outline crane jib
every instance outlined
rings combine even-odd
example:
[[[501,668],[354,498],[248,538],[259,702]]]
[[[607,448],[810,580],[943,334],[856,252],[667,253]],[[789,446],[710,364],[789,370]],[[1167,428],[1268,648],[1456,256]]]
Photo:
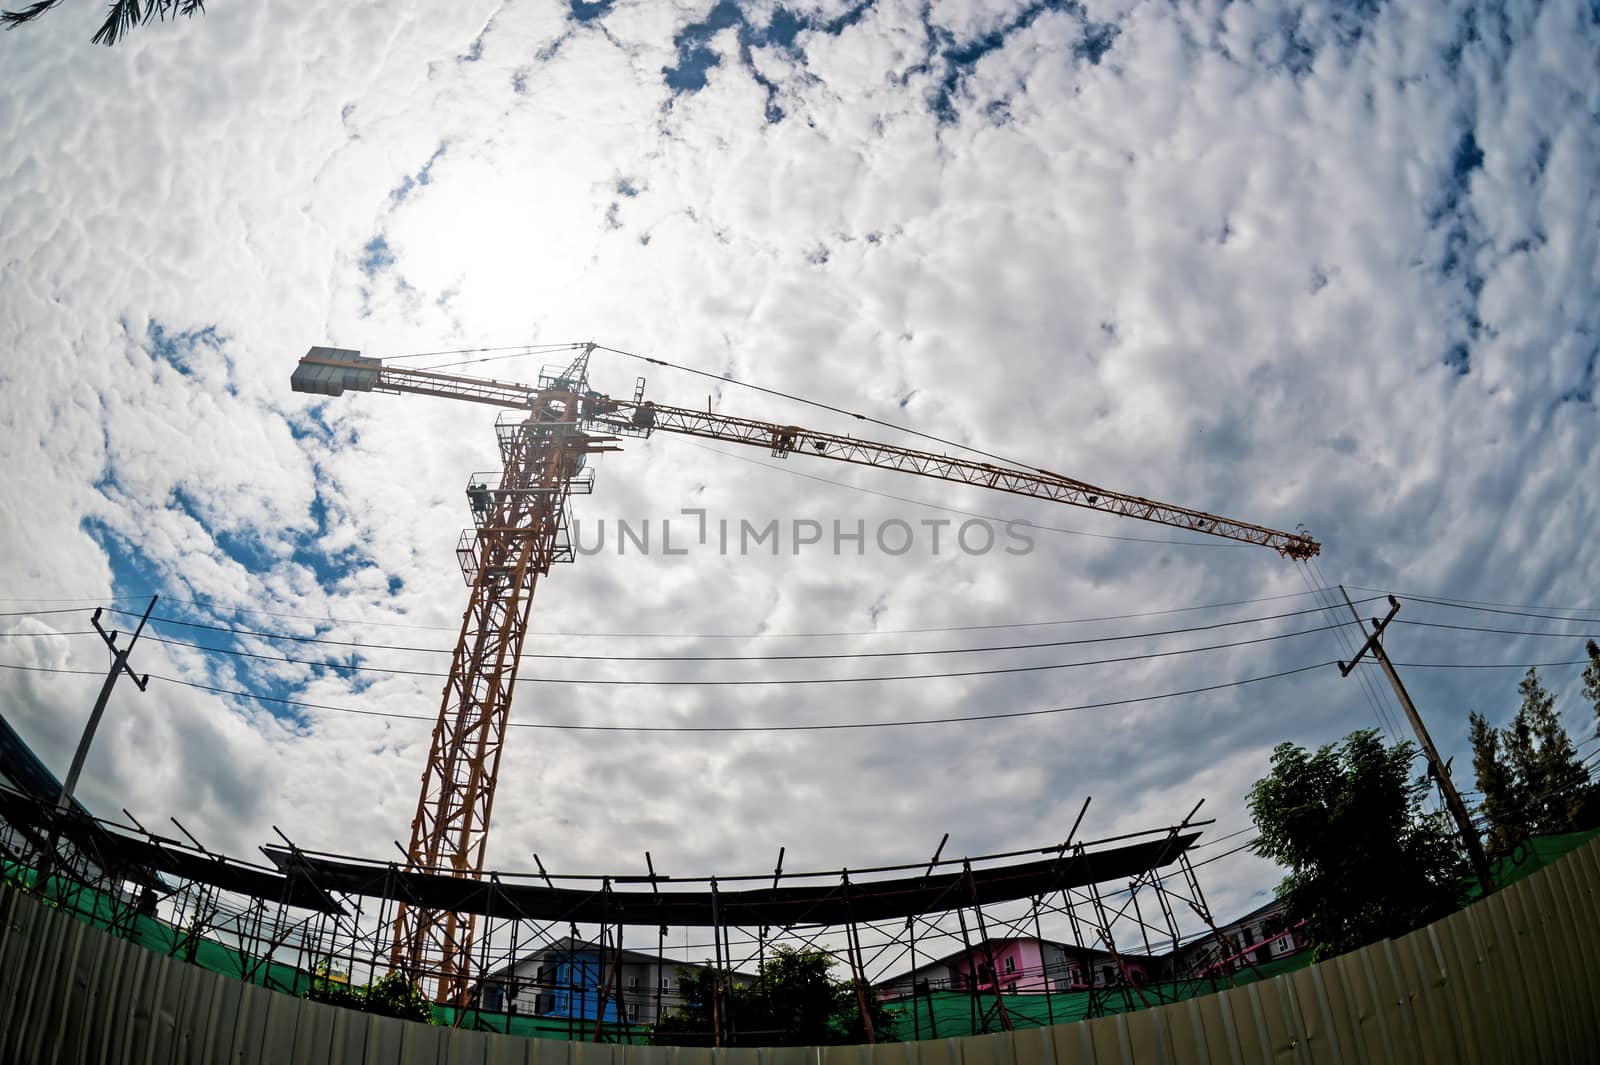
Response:
[[[1100,488],[1042,468],[1011,468],[786,425],[637,400],[621,400],[586,389],[577,399],[585,427],[643,435],[659,431],[763,447],[780,459],[798,451],[853,464],[892,469],[1105,512],[1271,548],[1283,556],[1302,561],[1320,554],[1320,544],[1302,532],[1288,532]],[[529,409],[552,390],[450,373],[386,366],[351,349],[313,347],[290,377],[295,391],[336,396],[349,389],[429,395],[516,409]],[[550,383],[569,389],[573,383],[558,377]]]

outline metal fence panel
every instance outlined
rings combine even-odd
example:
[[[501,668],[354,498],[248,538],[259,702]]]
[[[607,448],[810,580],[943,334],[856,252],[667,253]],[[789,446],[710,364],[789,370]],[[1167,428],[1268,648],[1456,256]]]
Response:
[[[108,1003],[108,1011],[102,1015],[103,1022],[112,1029],[109,1059],[133,1065],[142,1058],[151,1035],[151,1019],[158,1006],[163,976],[162,957],[129,943],[124,953],[116,993]]]
[[[364,1043],[362,1062],[366,1065],[395,1065],[403,1061],[405,1022],[394,1019],[364,1015],[368,1034]]]
[[[1297,972],[1171,1005],[1066,1025],[952,1039],[858,1047],[733,1049],[636,1047],[544,1040],[440,1028],[366,1015],[278,994],[133,945],[8,888],[0,890],[0,1061],[19,1064],[81,1062],[103,1065],[187,1065],[208,1061],[234,1065],[360,1065],[929,1065],[1379,1065],[1391,1061],[1488,1065],[1536,1060],[1580,1063],[1600,1058],[1600,904],[1599,841],[1426,929]]]
[[[149,1037],[141,1057],[136,1059],[137,1065],[166,1065],[178,1059],[181,1016],[190,995],[188,986],[195,968],[163,955],[154,955],[161,967],[162,974],[151,1013]]]

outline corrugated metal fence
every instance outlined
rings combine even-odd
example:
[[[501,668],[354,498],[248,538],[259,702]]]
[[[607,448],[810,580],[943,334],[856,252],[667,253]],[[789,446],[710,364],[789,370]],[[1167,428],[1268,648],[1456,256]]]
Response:
[[[451,1065],[1034,1065],[1185,1063],[1504,1063],[1600,1062],[1600,848],[1600,839],[1465,911],[1398,940],[1387,941],[1291,974],[1182,1003],[1074,1024],[985,1036],[866,1047],[709,1050],[614,1046],[529,1039],[425,1026],[306,1002],[216,974],[115,938],[6,887],[0,896],[0,1064],[81,1063],[88,1065],[163,1065],[193,1062]]]

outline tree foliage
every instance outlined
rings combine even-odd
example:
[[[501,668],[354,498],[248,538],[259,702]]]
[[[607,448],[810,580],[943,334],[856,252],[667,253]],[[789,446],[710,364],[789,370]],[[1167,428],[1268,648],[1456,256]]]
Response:
[[[1596,736],[1600,738],[1600,647],[1593,639],[1586,642],[1586,650],[1589,660],[1582,677],[1584,697],[1592,703],[1596,719]]]
[[[1600,791],[1591,784],[1571,740],[1555,711],[1555,695],[1542,685],[1535,669],[1530,668],[1518,686],[1522,705],[1509,726],[1496,732],[1478,712],[1471,714],[1471,736],[1478,787],[1483,794],[1480,809],[1486,820],[1487,849],[1493,858],[1509,853],[1519,842],[1534,834],[1563,833],[1600,824]],[[1585,695],[1590,693],[1590,669],[1594,674],[1595,698],[1600,698],[1600,648],[1590,641],[1591,663],[1585,674]]]
[[[1385,748],[1374,729],[1353,732],[1339,745],[1325,745],[1313,753],[1289,743],[1279,744],[1272,756],[1270,773],[1252,786],[1248,801],[1259,835],[1252,849],[1290,870],[1276,891],[1290,922],[1305,920],[1315,959],[1330,957],[1379,939],[1400,935],[1454,911],[1462,902],[1465,861],[1444,813],[1425,813],[1426,780],[1409,776],[1414,747],[1408,742]]]
[[[1530,819],[1526,805],[1525,790],[1519,786],[1516,775],[1501,756],[1501,733],[1491,726],[1484,715],[1474,711],[1469,714],[1469,737],[1473,752],[1473,765],[1478,788],[1482,795],[1479,808],[1485,819],[1485,849],[1492,859],[1509,853],[1528,835]]]
[[[722,986],[717,1008],[736,1042],[746,1045],[787,1046],[865,1043],[866,1035],[854,981],[836,981],[830,973],[836,961],[824,952],[777,946],[760,968],[757,980],[751,985]],[[713,997],[718,994],[716,972],[710,968],[678,970],[683,1005],[660,1019],[653,1029],[651,1041],[658,1045],[712,1045],[714,1025]],[[862,986],[876,1039],[892,1038],[893,1016],[877,1002],[870,987]]]
[[[395,972],[387,975],[369,985],[359,986],[319,977],[305,993],[304,998],[350,1009],[424,1023],[434,1023],[432,1007],[425,994],[402,973]]]
[[[204,0],[112,0],[104,20],[92,39],[92,43],[110,46],[115,44],[136,26],[146,24],[153,20],[165,21],[169,17],[191,17],[204,13]],[[62,0],[37,0],[22,9],[0,11],[0,24],[9,30],[35,20],[60,4]]]

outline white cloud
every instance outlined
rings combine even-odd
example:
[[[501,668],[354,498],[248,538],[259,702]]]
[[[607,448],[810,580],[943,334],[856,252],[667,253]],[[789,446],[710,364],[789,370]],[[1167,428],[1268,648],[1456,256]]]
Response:
[[[496,463],[491,412],[422,399],[353,395],[315,408],[286,389],[294,358],[323,341],[387,354],[590,337],[916,427],[1109,486],[1321,536],[1330,579],[1495,601],[1593,603],[1597,232],[1594,25],[1582,5],[1389,4],[1362,22],[1339,5],[1094,3],[1083,16],[1008,5],[877,5],[830,34],[844,7],[802,11],[792,50],[721,28],[702,90],[673,95],[662,72],[683,59],[676,38],[711,9],[627,3],[582,26],[555,5],[224,7],[96,51],[73,7],[0,39],[12,88],[0,102],[0,441],[2,595],[161,594],[350,623],[224,614],[297,634],[446,648],[466,600],[452,557],[468,474]],[[962,854],[1053,842],[1091,793],[1090,835],[1173,820],[1203,795],[1223,830],[1245,824],[1242,796],[1278,739],[1317,744],[1375,721],[1356,684],[1327,671],[1226,692],[983,726],[746,736],[512,732],[496,806],[492,863],[588,871],[656,864],[678,873],[763,869],[781,845],[810,867],[917,860],[948,830]],[[1130,543],[1041,532],[1029,557],[593,556],[540,583],[535,631],[684,633],[675,640],[530,636],[530,649],[596,654],[895,649],[1108,633],[1110,624],[849,640],[715,640],[693,634],[908,629],[1102,616],[1303,591],[1301,579],[1263,550]],[[287,723],[262,705],[158,683],[119,689],[83,787],[94,809],[182,819],[212,847],[247,856],[276,823],[305,846],[379,856],[408,831],[429,725],[306,709]],[[528,664],[513,717],[531,721],[726,724],[933,716],[1065,706],[1203,686],[1348,653],[1310,637],[1202,658],[905,684],[668,688],[533,684],[534,676],[760,679],[1059,661],[1068,651],[818,663]],[[942,484],[750,452],[760,466],[659,437],[600,463],[597,493],[574,503],[584,522],[673,518],[687,505],[736,520],[917,520],[948,515],[771,470],[775,466],[934,503],[1114,536],[1168,537],[1162,529]],[[225,688],[262,687],[316,703],[432,716],[437,679],[389,674],[360,689],[340,671],[234,661],[147,643],[140,668]],[[54,768],[65,765],[94,680],[5,671],[6,715]],[[1516,675],[1417,670],[1409,679],[1442,745],[1464,765],[1466,708],[1510,709]],[[1391,638],[1396,657],[1424,661],[1568,659],[1575,646],[1411,628]],[[869,436],[857,421],[718,384],[717,408]],[[6,662],[98,670],[105,657],[92,639],[8,640]],[[1206,868],[1220,898],[1244,905],[1274,874],[1243,855]],[[649,367],[651,397],[698,406],[711,382]],[[627,394],[640,365],[598,355],[596,384]],[[437,672],[442,655],[369,651],[370,665]],[[1005,39],[968,66],[953,51],[1002,26]],[[529,380],[540,358],[463,369]],[[1088,46],[1089,22],[1116,26],[1103,55]],[[249,639],[256,654],[335,653]],[[1453,179],[1470,130],[1482,165]],[[1151,627],[1214,617],[1203,612],[1143,619]],[[1409,603],[1402,617],[1464,620]]]

